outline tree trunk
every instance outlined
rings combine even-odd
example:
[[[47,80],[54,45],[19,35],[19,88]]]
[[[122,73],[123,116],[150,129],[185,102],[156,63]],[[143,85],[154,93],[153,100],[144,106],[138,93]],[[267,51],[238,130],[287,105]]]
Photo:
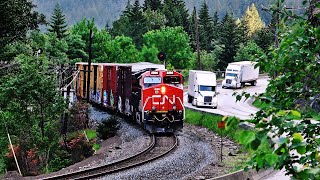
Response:
[[[320,24],[320,20],[317,16],[317,14],[320,14],[320,8],[318,8],[317,9],[316,4],[320,4],[320,0],[311,0],[309,8],[308,18],[309,20],[313,26],[314,27],[318,27]]]

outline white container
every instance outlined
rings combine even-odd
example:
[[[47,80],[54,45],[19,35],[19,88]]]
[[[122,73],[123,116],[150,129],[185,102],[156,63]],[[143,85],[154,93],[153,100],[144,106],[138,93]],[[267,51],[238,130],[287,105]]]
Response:
[[[241,61],[243,62],[239,62],[229,63],[226,70],[225,77],[225,78],[222,83],[222,88],[240,88],[244,87],[246,83],[250,83],[250,85],[255,86],[256,86],[258,77],[259,77],[259,67],[254,68],[257,63],[258,62],[245,61]]]

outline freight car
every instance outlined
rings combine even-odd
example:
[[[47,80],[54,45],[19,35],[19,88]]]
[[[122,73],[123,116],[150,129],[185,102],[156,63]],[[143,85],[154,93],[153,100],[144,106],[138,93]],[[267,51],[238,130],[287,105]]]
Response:
[[[177,72],[165,70],[164,66],[150,63],[116,64],[118,63],[92,63],[90,70],[90,93],[89,101],[95,103],[112,111],[120,113],[127,116],[131,116],[133,120],[140,124],[143,128],[152,133],[173,132],[182,129],[185,116],[185,111],[183,103],[183,79],[181,74]],[[76,94],[83,99],[88,99],[86,94],[87,86],[88,63],[76,63],[76,67],[80,72],[77,78],[76,85]]]

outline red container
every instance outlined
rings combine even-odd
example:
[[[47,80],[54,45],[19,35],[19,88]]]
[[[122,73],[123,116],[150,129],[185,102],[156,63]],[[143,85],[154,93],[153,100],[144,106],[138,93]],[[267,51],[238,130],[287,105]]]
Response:
[[[130,66],[118,66],[117,75],[117,93],[118,107],[118,111],[123,114],[127,115],[131,115],[131,107],[130,109],[131,104],[131,100],[132,84],[132,67]]]
[[[103,106],[108,108],[111,109],[116,109],[117,107],[117,66],[115,65],[104,65],[103,70],[103,94],[102,96]]]

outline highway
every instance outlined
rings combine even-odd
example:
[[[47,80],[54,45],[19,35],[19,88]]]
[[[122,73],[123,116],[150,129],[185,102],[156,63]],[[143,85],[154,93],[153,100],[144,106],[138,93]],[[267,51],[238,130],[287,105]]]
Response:
[[[185,93],[184,101],[185,107],[203,111],[209,112],[226,116],[235,116],[243,120],[248,119],[254,114],[258,111],[258,109],[252,106],[250,102],[252,102],[252,99],[248,99],[246,102],[244,98],[240,101],[236,103],[236,97],[231,95],[235,92],[237,92],[241,93],[244,91],[249,93],[253,95],[255,93],[259,94],[264,92],[268,83],[268,79],[266,78],[261,78],[263,79],[258,79],[257,84],[256,86],[246,86],[245,88],[239,89],[223,89],[220,84],[217,87],[217,92],[219,93],[218,98],[218,108],[214,109],[206,107],[202,107],[198,108],[194,106],[187,102],[187,90]]]
[[[206,107],[202,107],[198,108],[187,102],[187,91],[185,91],[184,96],[184,103],[185,107],[192,109],[218,114],[225,116],[235,116],[243,120],[250,119],[258,110],[257,108],[251,105],[253,99],[246,100],[242,97],[241,101],[236,102],[236,97],[231,95],[235,92],[241,93],[244,91],[250,93],[251,95],[256,94],[260,94],[264,92],[268,84],[269,78],[265,77],[261,77],[257,82],[257,86],[247,86],[241,89],[222,89],[221,84],[217,86],[217,92],[219,93],[218,98],[218,108],[214,109]],[[277,171],[268,176],[263,178],[265,180],[289,180],[290,178],[289,176],[285,176],[284,170],[280,171]]]

